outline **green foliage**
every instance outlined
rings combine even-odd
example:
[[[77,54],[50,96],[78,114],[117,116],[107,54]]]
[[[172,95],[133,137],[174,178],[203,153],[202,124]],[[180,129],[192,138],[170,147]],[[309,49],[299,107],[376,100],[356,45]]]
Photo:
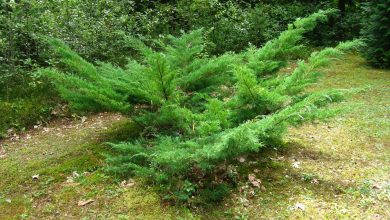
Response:
[[[45,99],[39,98],[14,100],[10,102],[0,100],[0,111],[2,115],[0,118],[0,138],[4,137],[8,135],[8,129],[12,129],[12,133],[18,130],[22,130],[37,123],[41,123],[47,120],[52,116],[51,112],[55,104],[55,101],[49,102]]]
[[[38,71],[36,75],[47,75],[57,79],[58,81],[57,87],[62,97],[66,100],[71,100],[72,108],[80,110],[107,110],[124,112],[128,107],[128,105],[123,104],[126,98],[121,92],[127,88],[126,81],[122,82],[121,74],[112,66],[108,64],[103,64],[98,68],[84,60],[75,52],[71,51],[69,47],[60,41],[56,40],[50,40],[50,43],[56,48],[59,55],[62,56],[62,62],[79,74],[77,76],[64,74],[53,69],[45,69]],[[106,88],[114,85],[115,89],[109,88]],[[77,91],[72,91],[72,89],[77,89]]]
[[[307,34],[305,36],[312,45],[321,47],[328,46],[335,46],[337,42],[355,39],[355,38],[359,37],[359,33],[361,29],[362,18],[363,16],[362,4],[365,0],[361,1],[357,0],[353,1],[341,1],[321,1],[322,6],[320,8],[337,8],[339,9],[338,13],[334,13],[329,17],[329,21],[319,24],[314,30],[314,31]]]
[[[132,46],[128,45],[128,36],[134,36],[150,47],[155,49],[159,48],[159,41],[170,41],[169,37],[165,38],[168,33],[178,37],[183,31],[187,32],[196,29],[203,29],[205,42],[202,46],[202,52],[214,55],[223,54],[228,51],[239,52],[249,45],[260,46],[280,33],[296,18],[305,16],[321,8],[327,8],[332,7],[322,1],[295,1],[291,2],[279,0],[260,1],[207,0],[157,1],[121,1],[103,0],[97,1],[91,0],[77,1],[73,0],[59,1],[26,0],[10,1],[0,0],[0,98],[10,102],[14,99],[23,99],[33,93],[42,98],[46,98],[48,103],[53,97],[53,93],[36,88],[36,84],[48,84],[45,80],[35,77],[32,73],[38,68],[52,66],[56,61],[44,40],[45,36],[57,38],[65,42],[78,54],[86,60],[94,65],[100,61],[108,62],[122,67],[126,65],[128,56],[134,57],[138,55]],[[217,59],[213,62],[199,63],[203,68],[198,74],[205,72],[211,74],[219,68],[226,68],[222,63],[228,63],[231,57],[228,53],[224,59]],[[208,78],[197,79],[199,75],[193,74],[182,82],[194,87],[201,86],[206,83],[215,84]],[[122,100],[117,94],[105,94],[97,105],[104,105],[108,97],[116,96],[115,101]],[[333,36],[309,36],[310,39],[340,39]],[[188,58],[179,49],[176,56],[183,55],[181,63],[188,59],[192,59],[190,54]],[[272,72],[278,65],[277,60],[273,66],[269,66],[267,72]],[[306,50],[302,50],[295,55],[300,58]],[[89,88],[88,90],[98,92],[98,88]],[[108,65],[105,69],[109,73],[112,68]],[[115,109],[122,108],[127,109],[127,107],[117,105]],[[318,33],[330,32],[322,29]],[[225,80],[219,77],[211,80]],[[193,47],[194,53],[200,49]],[[349,28],[342,31],[353,29],[358,28]],[[90,102],[84,106],[91,106]],[[43,91],[39,95],[37,91]],[[331,30],[335,29],[332,24]],[[89,67],[85,67],[87,72]]]
[[[370,2],[365,5],[365,18],[363,21],[363,27],[361,33],[368,48],[365,48],[363,53],[368,61],[372,66],[386,68],[390,68],[390,40],[389,42],[390,34],[390,0],[379,0],[381,1]]]
[[[247,47],[249,44],[259,46],[272,39],[285,29],[289,23],[293,22],[298,17],[303,17],[310,14],[319,9],[316,3],[295,1],[294,3],[288,3],[281,1],[244,2],[230,1],[197,0],[199,1],[179,1],[176,7],[177,11],[177,19],[184,22],[181,26],[188,30],[202,28],[206,29],[206,40],[211,43],[205,49],[212,54],[221,54],[227,51],[233,51],[238,52]]]
[[[117,154],[108,157],[109,171],[121,176],[136,175],[144,178],[159,186],[169,200],[186,201],[194,195],[205,194],[211,195],[210,200],[219,201],[229,190],[225,187],[213,182],[212,178],[221,167],[238,156],[258,152],[262,147],[272,146],[280,141],[289,126],[296,126],[306,122],[331,116],[335,113],[325,108],[329,103],[339,101],[342,96],[341,91],[330,91],[314,93],[308,93],[303,90],[317,80],[318,74],[316,70],[348,51],[360,45],[358,41],[339,44],[336,48],[329,48],[313,53],[307,61],[299,61],[296,69],[289,74],[283,75],[277,74],[280,69],[286,65],[289,58],[299,52],[301,39],[304,33],[312,30],[319,21],[323,21],[332,10],[317,12],[306,18],[298,19],[277,38],[258,48],[253,47],[239,54],[227,53],[220,56],[210,56],[203,52],[205,43],[202,39],[202,30],[185,33],[180,37],[168,36],[168,42],[158,42],[159,50],[154,50],[135,38],[127,38],[127,44],[139,52],[138,60],[130,59],[128,65],[123,69],[109,64],[101,63],[94,65],[86,61],[58,40],[49,40],[52,46],[62,58],[63,66],[56,69],[44,69],[39,72],[50,78],[58,89],[62,97],[68,101],[73,108],[91,111],[117,111],[129,115],[141,128],[140,136],[130,143],[110,144]]]

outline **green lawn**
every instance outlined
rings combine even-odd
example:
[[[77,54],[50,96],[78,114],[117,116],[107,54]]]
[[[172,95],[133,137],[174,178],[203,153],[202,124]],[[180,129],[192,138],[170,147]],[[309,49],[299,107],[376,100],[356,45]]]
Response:
[[[343,114],[325,123],[317,123],[291,129],[287,137],[283,148],[271,149],[246,159],[245,166],[237,167],[242,179],[239,187],[222,203],[209,208],[195,209],[169,206],[161,203],[160,198],[151,187],[143,184],[141,180],[135,180],[135,185],[125,188],[104,173],[104,158],[101,154],[109,149],[103,142],[122,138],[131,132],[131,123],[126,119],[116,114],[105,114],[90,116],[85,122],[77,121],[56,121],[46,128],[39,128],[20,134],[17,140],[6,139],[0,142],[0,219],[233,219],[360,219],[390,219],[390,119],[390,71],[373,69],[366,66],[364,60],[357,56],[350,56],[345,60],[336,62],[324,70],[326,76],[312,89],[343,88],[363,88],[360,92],[350,95],[345,102],[338,104],[332,107],[348,110]],[[262,182],[262,189],[253,189],[247,181],[247,174],[255,174]],[[78,207],[78,202],[92,199],[93,203]],[[32,176],[38,174],[40,178],[33,180]]]

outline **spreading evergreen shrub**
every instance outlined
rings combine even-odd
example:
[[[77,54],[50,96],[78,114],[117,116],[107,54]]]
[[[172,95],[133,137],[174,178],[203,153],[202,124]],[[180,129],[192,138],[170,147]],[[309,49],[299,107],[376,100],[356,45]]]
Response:
[[[139,137],[130,142],[111,144],[116,153],[108,157],[108,171],[123,176],[136,175],[158,185],[165,194],[166,199],[177,201],[186,201],[194,195],[206,196],[209,201],[219,201],[228,191],[228,186],[221,182],[230,183],[235,179],[234,175],[225,172],[218,180],[212,177],[239,156],[256,152],[262,148],[275,145],[280,142],[288,127],[331,116],[334,112],[325,108],[330,103],[338,101],[342,98],[341,92],[336,90],[312,93],[306,92],[305,88],[315,82],[319,77],[318,69],[358,45],[359,41],[343,43],[334,48],[328,48],[314,53],[305,61],[301,60],[290,74],[279,74],[279,70],[287,65],[289,58],[300,51],[303,34],[313,29],[317,22],[324,20],[331,11],[321,11],[306,18],[296,20],[292,25],[277,38],[267,43],[261,48],[252,47],[240,53],[226,53],[220,56],[209,56],[203,52],[205,43],[202,37],[202,30],[196,30],[177,38],[170,35],[169,42],[159,42],[160,49],[153,50],[135,38],[127,38],[127,44],[141,53],[138,60],[130,59],[126,68],[119,68],[107,63],[92,64],[84,60],[61,41],[51,40],[52,45],[61,57],[63,66],[54,69],[44,69],[39,72],[52,80],[62,96],[75,109],[87,111],[116,111],[130,116],[140,129]]]
[[[365,42],[367,46],[364,50],[363,54],[364,54],[367,60],[372,66],[379,67],[390,68],[390,0],[379,0],[366,3],[365,7],[365,15],[363,21],[363,27],[361,32]]]

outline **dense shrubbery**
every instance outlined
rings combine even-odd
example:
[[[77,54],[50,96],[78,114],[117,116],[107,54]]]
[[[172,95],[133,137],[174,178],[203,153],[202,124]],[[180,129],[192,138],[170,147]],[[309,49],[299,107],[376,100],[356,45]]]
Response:
[[[323,23],[318,25],[313,31],[309,33],[305,36],[311,45],[320,47],[327,46],[332,46],[336,45],[340,41],[351,40],[359,37],[359,33],[361,28],[362,10],[360,4],[355,6],[350,6],[350,9],[342,14],[340,12],[334,14],[330,16],[329,21]]]
[[[370,2],[365,5],[365,18],[363,21],[362,36],[367,46],[363,53],[370,64],[376,67],[380,67],[389,68],[390,66],[390,0],[378,0],[380,1]]]
[[[327,104],[340,100],[341,92],[336,90],[311,94],[303,90],[316,81],[319,75],[316,69],[327,64],[330,60],[341,56],[344,52],[357,46],[359,42],[340,43],[336,48],[328,48],[312,54],[306,62],[299,61],[295,70],[285,75],[278,74],[279,70],[286,65],[289,58],[300,51],[303,34],[313,29],[318,22],[325,20],[330,11],[314,13],[309,17],[297,20],[276,39],[268,42],[261,48],[251,47],[242,53],[226,53],[219,56],[210,56],[204,52],[205,44],[202,29],[183,34],[179,38],[171,36],[158,43],[158,49],[152,49],[136,38],[126,38],[127,45],[139,52],[138,60],[131,59],[125,68],[120,68],[107,63],[92,64],[84,59],[59,40],[51,40],[51,44],[60,56],[63,64],[56,68],[43,69],[38,72],[51,79],[63,98],[69,102],[72,108],[87,111],[116,111],[129,115],[140,128],[140,136],[130,143],[111,144],[116,153],[108,158],[110,172],[123,176],[133,175],[140,176],[159,186],[168,200],[186,201],[193,195],[206,195],[209,200],[217,201],[228,192],[228,184],[234,179],[225,168],[235,157],[256,152],[260,149],[280,142],[288,126],[296,126],[302,123],[331,116],[333,112],[324,108]],[[224,172],[219,182],[210,178],[220,169]]]
[[[119,3],[109,0],[97,1],[65,1],[57,2],[30,0],[23,0],[16,2],[9,2],[1,1],[0,16],[0,23],[2,31],[0,37],[1,58],[5,63],[20,67],[32,68],[36,65],[47,65],[46,61],[49,57],[46,53],[46,46],[41,44],[41,35],[46,35],[62,39],[89,61],[107,61],[117,64],[126,64],[126,57],[132,53],[122,42],[126,35],[131,35],[141,38],[150,45],[154,44],[154,40],[166,34],[179,35],[181,31],[187,31],[204,27],[208,43],[206,50],[212,53],[222,53],[228,51],[239,51],[250,43],[259,46],[266,41],[273,38],[288,26],[286,25],[295,19],[309,14],[317,9],[316,5],[305,2],[283,3],[249,3],[233,1],[188,0],[184,1],[154,1],[147,3],[143,1],[132,1]]]
[[[336,6],[328,1],[293,1],[273,0],[260,2],[254,1],[236,1],[232,0],[224,1],[205,0],[165,1],[123,1],[119,3],[111,0],[95,1],[62,1],[58,2],[33,0],[5,1],[0,1],[0,68],[0,94],[8,92],[15,80],[25,80],[24,87],[28,84],[30,79],[28,72],[38,67],[50,65],[51,57],[47,52],[47,47],[42,42],[41,36],[45,35],[61,39],[71,46],[75,51],[91,62],[100,61],[106,61],[123,66],[126,62],[126,57],[134,53],[123,42],[127,35],[131,35],[144,40],[149,46],[156,47],[156,39],[169,33],[177,37],[182,31],[204,28],[206,41],[205,50],[211,54],[219,54],[229,51],[239,51],[251,44],[259,46],[278,35],[291,22],[296,18],[305,16],[317,10]],[[351,6],[344,19],[334,18],[331,26],[323,24],[318,34],[306,36],[312,41],[321,46],[325,43],[329,45],[337,41],[353,38],[354,33],[346,34],[348,30],[358,30],[357,19],[361,16],[356,16],[351,13],[357,11]]]
[[[49,103],[46,99],[42,99],[38,98],[33,98],[13,100],[10,102],[4,101],[0,101],[0,110],[1,114],[0,121],[0,138],[8,135],[16,131],[16,129],[22,130],[27,127],[36,124],[42,123],[48,120],[52,116],[51,112],[55,104],[55,100]],[[8,131],[11,127],[13,130]]]
[[[41,36],[45,35],[62,39],[89,62],[108,61],[116,65],[124,66],[128,56],[135,55],[135,51],[128,47],[124,42],[129,35],[142,39],[148,45],[152,47],[159,47],[155,39],[165,40],[164,37],[167,33],[177,36],[183,31],[204,28],[206,42],[204,50],[211,54],[219,54],[229,51],[239,51],[250,43],[258,46],[277,35],[290,21],[299,16],[303,16],[313,11],[314,7],[299,2],[287,3],[280,1],[262,3],[230,1],[191,0],[185,1],[123,1],[119,3],[111,0],[95,1],[40,1],[36,0],[0,1],[0,100],[20,106],[20,100],[28,100],[32,91],[43,101],[46,96],[47,108],[52,107],[51,101],[54,94],[43,90],[36,90],[37,79],[31,74],[36,68],[52,65],[55,60]],[[8,123],[0,126],[6,127],[16,123]],[[29,123],[23,123],[22,127],[32,125]],[[20,121],[15,117],[12,121]],[[42,111],[37,107],[36,112]],[[43,91],[39,95],[36,91]]]
[[[6,136],[10,133],[8,130],[14,132],[25,129],[37,124],[46,122],[53,117],[52,110],[56,108],[62,101],[59,97],[57,92],[48,84],[43,83],[39,79],[35,78],[36,79],[30,79],[29,85],[27,86],[19,81],[15,80],[15,84],[7,84],[10,88],[7,93],[0,95],[0,111],[1,115],[0,120],[0,138]],[[24,86],[28,88],[23,88]]]

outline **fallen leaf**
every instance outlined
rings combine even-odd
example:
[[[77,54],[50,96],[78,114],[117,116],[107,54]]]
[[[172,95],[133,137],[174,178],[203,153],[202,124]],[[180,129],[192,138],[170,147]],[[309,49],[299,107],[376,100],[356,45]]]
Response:
[[[256,181],[253,181],[251,182],[254,187],[260,188],[260,182]]]
[[[249,193],[249,197],[252,198],[256,195],[255,191],[254,190],[250,190]]]
[[[250,181],[254,181],[256,178],[257,177],[253,174],[249,174],[248,177],[249,182]]]
[[[13,134],[11,138],[11,140],[16,141],[18,141],[20,138],[21,137],[16,134]]]
[[[250,206],[249,205],[249,200],[247,198],[241,197],[240,196],[239,201],[244,207]]]
[[[243,157],[239,157],[238,161],[241,163],[243,163],[247,160]]]
[[[88,200],[82,200],[78,202],[78,206],[84,206],[93,202],[95,201],[91,199]]]
[[[248,177],[248,179],[253,186],[259,188],[261,187],[261,180],[257,178],[256,177],[254,174],[249,174]]]
[[[81,118],[81,122],[83,123],[88,119],[86,118],[88,117],[84,116],[82,117]]]
[[[372,186],[373,189],[380,189],[383,187],[378,183],[374,183]]]
[[[313,184],[319,184],[319,180],[314,178],[311,182]]]
[[[74,181],[73,177],[69,176],[70,177],[67,177],[66,183],[74,183]]]
[[[303,211],[305,210],[305,205],[300,203],[296,203],[298,204],[295,204],[294,209],[298,210],[299,209]]]
[[[292,163],[292,167],[296,168],[300,168],[300,162],[297,161]]]
[[[79,175],[75,170],[72,174],[73,179],[74,178],[76,178],[80,177],[80,173]]]
[[[122,181],[120,185],[122,185],[120,186],[126,188],[133,187],[135,185],[135,181],[132,179],[128,179],[130,180],[125,181],[127,180]]]
[[[38,180],[39,178],[39,174],[35,174],[37,175],[33,175],[32,178],[34,180]]]
[[[4,200],[8,203],[11,203],[11,199],[7,198]]]

